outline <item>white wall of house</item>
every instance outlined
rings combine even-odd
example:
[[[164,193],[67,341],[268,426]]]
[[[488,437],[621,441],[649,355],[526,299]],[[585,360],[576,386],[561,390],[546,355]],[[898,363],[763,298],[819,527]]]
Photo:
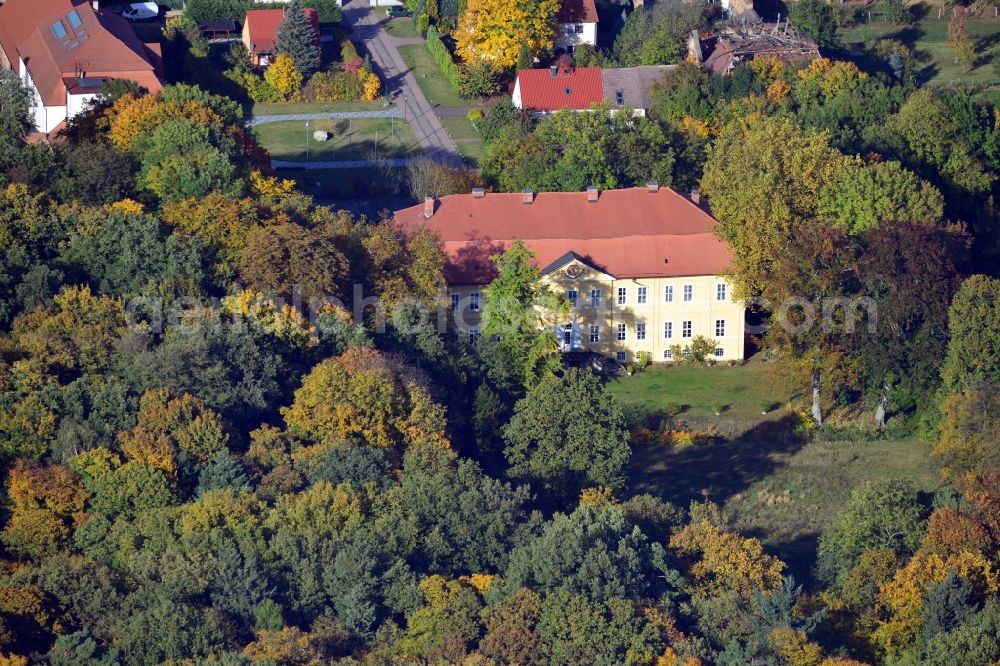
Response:
[[[514,88],[512,95],[512,103],[515,108],[519,109],[523,108],[522,96],[520,88],[520,81],[516,80]]]
[[[559,24],[555,38],[555,43],[557,50],[564,51],[582,44],[589,44],[596,47],[597,41],[597,25],[595,21],[588,23],[566,24]]]
[[[66,117],[71,118],[84,111],[85,105],[97,95],[95,94],[81,94],[77,95],[69,94],[67,97]]]
[[[67,118],[67,108],[65,105],[59,106],[44,106],[39,92],[32,79],[25,65],[23,59],[19,59],[19,69],[23,74],[22,79],[27,87],[31,90],[35,99],[35,125],[37,130],[46,134],[50,132]]]

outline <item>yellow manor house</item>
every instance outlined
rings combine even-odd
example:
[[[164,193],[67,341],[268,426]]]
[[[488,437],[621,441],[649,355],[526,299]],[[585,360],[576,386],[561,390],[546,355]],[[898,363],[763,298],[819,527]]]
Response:
[[[745,311],[742,303],[733,299],[732,286],[721,276],[729,268],[732,256],[727,246],[712,232],[716,222],[696,193],[688,197],[651,182],[644,188],[600,191],[539,193],[487,193],[482,190],[435,199],[395,212],[395,219],[404,232],[425,228],[438,234],[447,257],[446,274],[456,326],[473,341],[477,338],[485,288],[497,273],[489,257],[500,254],[518,238],[535,252],[535,262],[549,286],[565,295],[572,306],[568,317],[555,325],[563,351],[594,351],[627,363],[639,352],[649,352],[653,361],[672,361],[671,348],[679,344],[684,354],[695,335],[715,341],[714,355],[719,361],[744,359]]]

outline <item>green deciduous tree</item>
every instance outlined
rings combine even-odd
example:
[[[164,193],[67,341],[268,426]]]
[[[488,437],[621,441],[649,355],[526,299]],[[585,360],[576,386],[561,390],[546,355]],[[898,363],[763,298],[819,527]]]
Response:
[[[35,105],[33,93],[13,70],[4,69],[0,74],[0,163],[7,162],[17,149],[20,142],[34,127],[34,118],[33,113]]]
[[[564,497],[576,495],[582,486],[597,485],[620,487],[624,480],[624,470],[630,454],[624,417],[618,405],[589,370],[570,369],[561,377],[549,376],[538,382],[516,406],[514,416],[504,429],[505,455],[511,466],[510,472],[513,476],[537,480],[544,487]]]
[[[838,28],[835,7],[821,0],[802,0],[793,4],[790,16],[791,21],[802,34],[814,40],[822,47],[833,47],[839,43]]]

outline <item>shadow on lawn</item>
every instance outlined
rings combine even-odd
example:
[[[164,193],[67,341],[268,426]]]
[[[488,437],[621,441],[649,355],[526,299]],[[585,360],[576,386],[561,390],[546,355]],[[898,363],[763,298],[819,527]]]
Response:
[[[752,484],[774,473],[784,465],[784,461],[807,443],[807,438],[795,432],[796,416],[789,414],[777,420],[764,421],[734,438],[717,438],[709,443],[692,445],[679,450],[656,444],[635,448],[630,462],[630,487],[635,495],[646,493],[659,497],[680,507],[687,507],[692,500],[711,500],[721,504],[733,495],[747,490]]]

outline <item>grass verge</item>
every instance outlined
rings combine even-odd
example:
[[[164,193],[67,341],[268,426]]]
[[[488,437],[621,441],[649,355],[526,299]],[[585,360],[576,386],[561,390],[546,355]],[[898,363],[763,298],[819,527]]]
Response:
[[[401,56],[414,77],[421,91],[432,106],[459,107],[470,106],[470,101],[460,97],[458,93],[441,74],[436,64],[425,46],[421,44],[400,46],[399,51]]]

